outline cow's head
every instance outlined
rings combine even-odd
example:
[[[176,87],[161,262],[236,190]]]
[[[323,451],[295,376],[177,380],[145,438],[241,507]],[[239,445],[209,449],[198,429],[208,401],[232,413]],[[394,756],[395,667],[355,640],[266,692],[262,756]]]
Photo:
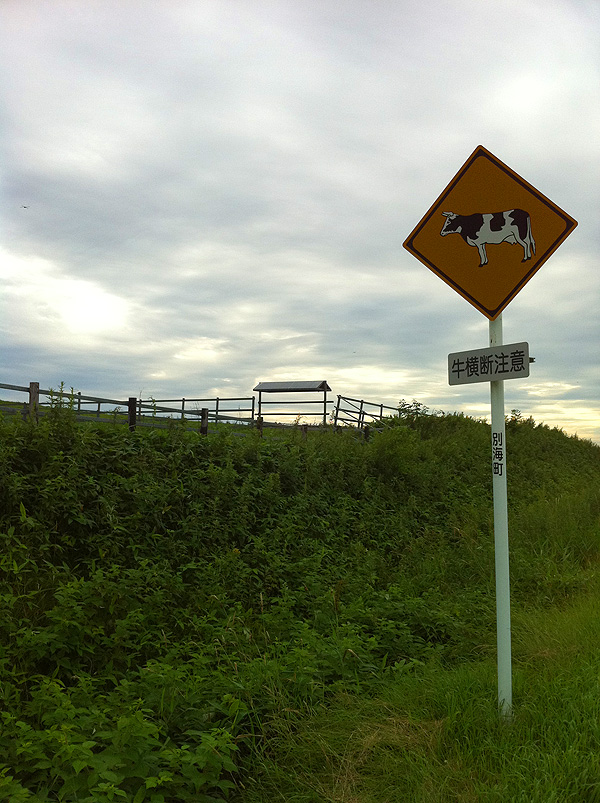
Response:
[[[442,214],[446,219],[440,234],[441,236],[445,236],[451,233],[457,232],[461,232],[461,227],[460,220],[456,219],[460,217],[457,213],[449,212],[443,212]]]

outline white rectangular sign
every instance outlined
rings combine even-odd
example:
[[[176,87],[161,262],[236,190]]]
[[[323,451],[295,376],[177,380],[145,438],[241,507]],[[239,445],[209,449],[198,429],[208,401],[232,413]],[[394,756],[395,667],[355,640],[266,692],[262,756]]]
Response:
[[[448,354],[448,377],[450,385],[484,382],[529,377],[529,343],[521,342],[455,353]]]

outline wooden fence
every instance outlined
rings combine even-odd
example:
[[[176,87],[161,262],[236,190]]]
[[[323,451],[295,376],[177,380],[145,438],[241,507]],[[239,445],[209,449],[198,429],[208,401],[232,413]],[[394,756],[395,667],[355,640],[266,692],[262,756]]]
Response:
[[[361,429],[383,419],[383,418],[398,415],[398,407],[392,407],[368,401],[338,395],[332,418],[334,426],[338,426],[342,424],[354,426]]]
[[[246,426],[267,427],[281,427],[286,425],[279,422],[264,422],[262,415],[256,415],[256,397],[183,398],[179,399],[139,399],[135,396],[120,400],[86,395],[73,391],[41,389],[38,382],[30,382],[28,386],[0,383],[0,388],[16,394],[27,394],[27,401],[21,402],[22,396],[14,402],[0,402],[0,412],[5,415],[20,414],[24,419],[31,418],[37,420],[53,406],[66,406],[74,412],[78,421],[94,421],[128,425],[131,430],[137,427],[169,427],[175,419],[202,433],[207,435],[209,422],[239,424]],[[348,426],[364,429],[386,417],[398,414],[399,408],[339,395],[329,417],[333,427]],[[296,413],[297,424],[312,413]],[[304,432],[315,427],[301,424]]]
[[[32,418],[36,420],[47,413],[52,406],[66,406],[74,412],[78,421],[95,420],[102,423],[107,422],[127,424],[131,430],[137,426],[160,427],[169,426],[169,420],[180,420],[202,426],[211,421],[215,423],[236,423],[250,425],[255,423],[255,397],[225,398],[185,398],[172,400],[138,399],[132,396],[125,400],[85,395],[79,392],[61,390],[41,389],[38,382],[32,382],[27,386],[0,383],[0,388],[21,394],[28,393],[28,400],[19,405],[5,403],[0,405],[0,410],[4,415],[21,414],[23,418]]]

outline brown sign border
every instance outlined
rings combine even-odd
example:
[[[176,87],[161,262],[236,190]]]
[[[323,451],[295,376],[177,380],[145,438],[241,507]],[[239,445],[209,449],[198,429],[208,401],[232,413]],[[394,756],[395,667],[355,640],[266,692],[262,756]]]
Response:
[[[424,264],[474,306],[491,320],[496,319],[523,287],[574,229],[578,224],[574,219],[484,147],[478,146],[457,173],[404,242],[403,247]],[[414,240],[432,216],[442,206],[444,201],[476,159],[485,157],[549,208],[559,217],[563,219],[565,226],[564,230],[546,250],[531,266],[527,273],[507,295],[495,309],[488,309],[469,293],[462,288],[450,277],[436,266],[414,246]]]

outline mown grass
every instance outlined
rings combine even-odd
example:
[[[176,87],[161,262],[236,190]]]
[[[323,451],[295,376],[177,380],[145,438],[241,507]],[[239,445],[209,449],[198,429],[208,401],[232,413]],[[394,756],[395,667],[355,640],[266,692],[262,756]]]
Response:
[[[509,488],[515,660],[515,717],[510,727],[501,729],[496,709],[494,572],[488,425],[460,415],[430,415],[411,407],[368,443],[351,433],[289,431],[284,438],[234,437],[224,430],[206,439],[177,427],[156,431],[76,424],[71,411],[57,408],[39,423],[0,420],[0,696],[0,800],[158,803],[278,800],[303,801],[466,800],[594,800],[596,735],[595,610],[600,504],[600,450],[596,446],[515,416],[508,422]]]

